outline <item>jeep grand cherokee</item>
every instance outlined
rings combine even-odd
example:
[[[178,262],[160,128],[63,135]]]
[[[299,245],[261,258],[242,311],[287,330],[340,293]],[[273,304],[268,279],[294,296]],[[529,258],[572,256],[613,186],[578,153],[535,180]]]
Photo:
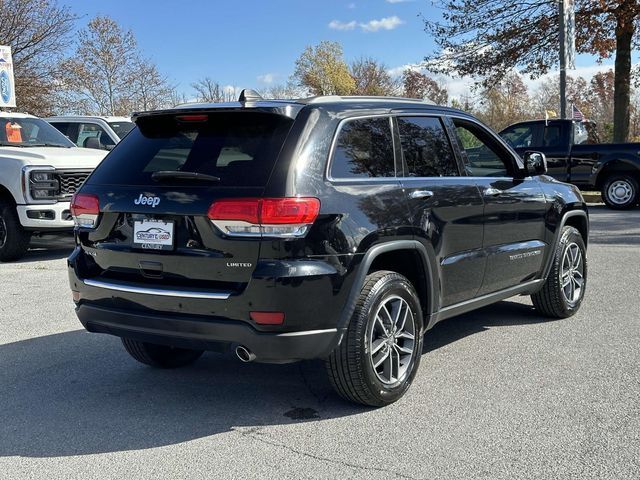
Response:
[[[535,309],[547,317],[568,317],[579,309],[586,287],[587,210],[578,189],[547,177],[545,155],[527,151],[521,159],[503,140],[467,113],[401,98],[325,97],[287,101],[265,101],[246,90],[237,103],[189,105],[134,115],[137,126],[96,169],[73,200],[77,245],[69,260],[69,275],[78,317],[87,330],[120,336],[128,353],[142,363],[160,367],[180,367],[194,362],[206,349],[221,352],[232,349],[242,361],[283,362],[317,358],[326,359],[327,372],[337,392],[346,399],[377,407],[398,400],[409,388],[420,362],[424,334],[439,321],[516,295],[531,295]]]

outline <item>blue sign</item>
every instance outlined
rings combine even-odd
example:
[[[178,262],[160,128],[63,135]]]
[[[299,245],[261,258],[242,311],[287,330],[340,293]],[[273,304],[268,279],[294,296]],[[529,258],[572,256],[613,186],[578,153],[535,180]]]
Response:
[[[2,98],[2,102],[6,104],[10,101],[11,97],[11,82],[8,73],[3,69],[0,73],[0,97]]]

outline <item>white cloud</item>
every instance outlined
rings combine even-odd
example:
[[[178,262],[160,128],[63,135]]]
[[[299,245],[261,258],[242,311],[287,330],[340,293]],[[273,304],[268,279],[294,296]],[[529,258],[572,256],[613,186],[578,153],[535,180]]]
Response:
[[[348,22],[343,22],[336,20],[332,20],[328,25],[330,29],[338,30],[343,31],[354,30],[357,24],[356,20]]]
[[[265,73],[267,74],[259,75],[258,74],[257,79],[260,83],[267,84],[271,84],[276,80],[277,74],[273,73]]]
[[[378,20],[372,20],[366,23],[361,23],[360,26],[364,31],[371,32],[375,32],[381,30],[392,30],[396,28],[404,23],[399,17],[395,16],[387,17]]]
[[[393,77],[398,77],[402,75],[405,70],[421,71],[423,68],[419,62],[414,64],[407,64],[391,68],[387,70],[388,74]]]
[[[368,32],[376,32],[380,30],[392,30],[405,23],[399,17],[395,16],[387,17],[378,20],[374,19],[364,23],[359,23],[354,20],[348,22],[344,22],[337,20],[333,20],[327,25],[331,29],[345,31],[350,31],[358,27],[363,31]]]
[[[386,0],[386,2],[391,4],[406,3],[414,1],[412,0]]]
[[[477,94],[473,89],[476,80],[472,77],[460,77],[437,74],[432,74],[424,70],[424,64],[420,63],[415,63],[411,64],[406,64],[388,69],[387,72],[393,77],[400,77],[404,71],[408,69],[425,73],[446,86],[451,99],[459,99],[465,96],[470,96],[472,101]],[[588,82],[599,72],[605,72],[615,67],[611,64],[599,64],[594,65],[579,67],[577,69],[568,71],[568,75],[575,78],[581,76]],[[558,77],[560,71],[554,70],[536,79],[532,79],[523,75],[523,81],[527,87],[530,94],[534,93],[545,80]]]

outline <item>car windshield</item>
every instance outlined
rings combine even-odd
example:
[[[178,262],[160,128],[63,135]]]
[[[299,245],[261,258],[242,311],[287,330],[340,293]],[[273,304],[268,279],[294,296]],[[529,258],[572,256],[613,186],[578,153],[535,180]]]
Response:
[[[109,125],[114,131],[120,139],[124,138],[135,126],[134,122],[126,121],[120,122],[109,122]]]
[[[37,147],[41,146],[69,148],[76,146],[55,128],[45,121],[37,118],[28,117],[24,118],[8,117],[2,117],[0,120],[0,146],[31,147]]]

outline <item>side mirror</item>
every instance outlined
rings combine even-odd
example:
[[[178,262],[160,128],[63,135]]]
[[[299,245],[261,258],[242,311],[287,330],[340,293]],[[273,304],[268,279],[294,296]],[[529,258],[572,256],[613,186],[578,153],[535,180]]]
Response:
[[[531,151],[527,151],[523,153],[523,158],[525,165],[525,169],[527,174],[533,176],[542,175],[546,174],[548,170],[546,157],[543,153],[539,152]]]

